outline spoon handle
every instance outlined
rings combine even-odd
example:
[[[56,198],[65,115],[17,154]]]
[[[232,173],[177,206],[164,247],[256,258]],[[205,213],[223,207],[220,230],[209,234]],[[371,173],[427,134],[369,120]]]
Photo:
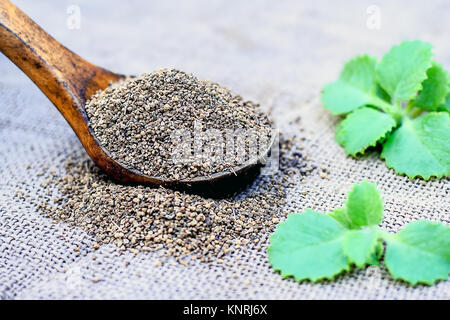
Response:
[[[48,34],[24,13],[8,0],[0,0],[0,51],[4,54],[22,70],[41,90],[54,104],[73,127],[75,119],[79,118],[80,113],[84,115],[84,105],[86,100],[98,90],[106,88],[110,81],[116,81],[122,77],[90,63],[66,48]]]
[[[126,169],[110,158],[94,135],[88,124],[88,119],[84,108],[86,100],[97,91],[106,88],[111,81],[116,81],[125,77],[94,65],[88,62],[63,46],[48,34],[8,0],[0,0],[0,50],[26,74],[54,104],[74,130],[87,152],[95,163],[117,180],[138,182],[144,178]]]

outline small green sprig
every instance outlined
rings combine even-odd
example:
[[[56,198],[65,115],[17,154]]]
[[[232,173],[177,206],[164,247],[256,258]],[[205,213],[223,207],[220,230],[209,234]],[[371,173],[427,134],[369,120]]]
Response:
[[[318,213],[309,209],[301,214],[290,214],[286,221],[280,223],[271,238],[268,250],[269,262],[274,269],[281,272],[282,277],[294,277],[296,281],[309,280],[315,282],[322,279],[332,279],[341,272],[350,270],[351,265],[361,269],[367,265],[378,265],[384,255],[384,263],[393,277],[415,285],[419,283],[431,285],[437,281],[447,279],[450,272],[450,227],[430,221],[419,221],[411,222],[396,234],[391,234],[377,227],[383,220],[383,201],[375,185],[365,181],[360,184],[356,184],[350,192],[344,207],[327,214]]]
[[[379,61],[367,55],[358,56],[345,64],[338,80],[325,86],[321,96],[324,106],[336,115],[347,115],[338,126],[336,133],[336,141],[343,146],[347,154],[353,156],[364,153],[366,149],[379,143],[383,144],[381,156],[389,168],[393,168],[398,174],[406,174],[409,178],[421,177],[427,180],[433,176],[440,178],[450,175],[450,78],[446,70],[433,60],[432,45],[419,41],[406,41],[394,47]]]

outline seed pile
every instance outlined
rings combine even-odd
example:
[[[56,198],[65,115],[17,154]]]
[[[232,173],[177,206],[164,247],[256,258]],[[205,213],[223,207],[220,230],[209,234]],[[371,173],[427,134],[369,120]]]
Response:
[[[305,175],[314,169],[303,158],[296,139],[283,139],[280,146],[280,170],[273,174],[259,176],[249,190],[223,199],[213,199],[160,187],[130,186],[117,184],[110,180],[84,155],[68,160],[65,166],[66,176],[60,176],[54,173],[46,173],[44,188],[37,205],[39,212],[58,221],[63,221],[82,228],[96,236],[95,249],[103,244],[114,243],[121,251],[129,250],[135,253],[142,251],[161,251],[164,255],[173,257],[181,263],[187,263],[186,256],[198,259],[205,262],[221,262],[221,257],[241,247],[258,246],[258,242],[273,231],[277,223],[286,213],[281,210],[284,200],[287,187],[295,182],[291,176],[298,173]]]
[[[257,132],[261,139],[256,140],[258,150],[264,151],[269,147],[271,123],[268,118],[260,109],[258,105],[248,101],[215,83],[200,80],[189,74],[173,69],[163,69],[113,84],[105,90],[94,95],[85,105],[90,125],[100,142],[109,152],[112,158],[126,167],[135,169],[147,175],[173,180],[188,179],[230,170],[243,162],[254,158],[248,150],[251,142],[241,144],[224,156],[232,144],[227,144],[226,135],[237,132],[235,138],[242,137],[242,130]],[[186,150],[190,153],[180,161],[175,157]],[[186,147],[186,141],[179,141],[175,138],[186,138],[188,136],[193,139],[187,142],[193,142]],[[220,137],[210,137],[211,129],[220,132]],[[173,135],[181,130],[187,130],[179,137]]]

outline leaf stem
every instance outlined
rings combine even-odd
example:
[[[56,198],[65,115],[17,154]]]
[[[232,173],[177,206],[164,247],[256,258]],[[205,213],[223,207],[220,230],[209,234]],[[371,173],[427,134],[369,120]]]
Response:
[[[394,104],[393,104],[395,108],[395,109],[398,113],[402,113],[402,105],[401,100],[395,99],[394,102]]]
[[[405,113],[407,114],[411,112],[411,111],[414,107],[414,103],[411,101],[409,101],[405,109]]]
[[[377,228],[377,232],[379,237],[385,241],[387,241],[392,240],[395,236],[395,234],[392,234],[380,228]]]
[[[400,125],[401,124],[404,117],[404,115],[403,111],[401,107],[401,102],[397,100],[393,101],[393,104],[389,104],[385,103],[390,107],[383,109],[383,110],[390,114],[394,119],[396,121],[397,125]]]
[[[411,118],[415,118],[419,116],[423,111],[422,109],[418,108],[414,108],[413,110],[409,112],[409,115]]]

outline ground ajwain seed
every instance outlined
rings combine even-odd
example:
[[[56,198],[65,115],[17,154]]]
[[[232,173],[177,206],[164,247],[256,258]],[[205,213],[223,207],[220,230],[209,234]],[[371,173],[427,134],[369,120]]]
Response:
[[[233,170],[238,165],[260,156],[269,148],[271,136],[271,122],[256,104],[248,101],[215,83],[200,80],[189,74],[173,69],[162,69],[155,72],[115,83],[103,91],[96,94],[87,102],[85,107],[91,128],[100,142],[106,149],[112,158],[125,167],[134,169],[146,175],[171,180],[185,180]]]
[[[246,192],[240,192],[225,198],[215,199],[161,187],[122,185],[111,180],[84,155],[67,160],[65,164],[65,175],[47,171],[41,178],[46,184],[42,185],[36,199],[25,199],[36,204],[38,212],[59,222],[63,221],[86,230],[95,237],[94,250],[105,244],[113,243],[122,251],[128,250],[135,253],[142,251],[158,251],[168,257],[173,257],[181,263],[187,264],[186,257],[195,258],[203,262],[214,263],[222,261],[222,257],[236,250],[252,246],[257,248],[262,240],[273,232],[277,224],[288,213],[281,210],[285,202],[286,189],[294,182],[292,176],[298,174],[306,175],[314,169],[303,159],[299,139],[282,139],[280,143],[280,168],[269,175],[259,175]],[[23,192],[18,192],[18,197],[24,199]]]
[[[295,183],[291,176],[298,174],[307,175],[312,169],[301,154],[300,139],[280,137],[279,145],[279,168],[258,176],[243,192],[235,191],[229,195],[216,198],[163,187],[118,184],[107,176],[84,154],[68,159],[59,171],[43,171],[37,198],[31,199],[23,196],[24,191],[18,191],[18,197],[32,202],[42,214],[83,229],[95,237],[94,250],[105,244],[114,244],[121,251],[157,251],[186,265],[191,257],[210,263],[220,263],[228,253],[251,246],[261,250],[261,244],[286,214],[281,209],[284,205],[287,188]],[[272,127],[271,121],[254,103],[246,101],[217,84],[200,80],[184,72],[172,69],[165,69],[126,80],[111,85],[105,90],[94,95],[85,105],[90,125],[99,141],[117,162],[150,176],[178,180],[191,179],[229,170],[246,161],[262,155],[261,150],[266,152],[271,143]],[[181,129],[185,130],[174,139],[174,133]]]

